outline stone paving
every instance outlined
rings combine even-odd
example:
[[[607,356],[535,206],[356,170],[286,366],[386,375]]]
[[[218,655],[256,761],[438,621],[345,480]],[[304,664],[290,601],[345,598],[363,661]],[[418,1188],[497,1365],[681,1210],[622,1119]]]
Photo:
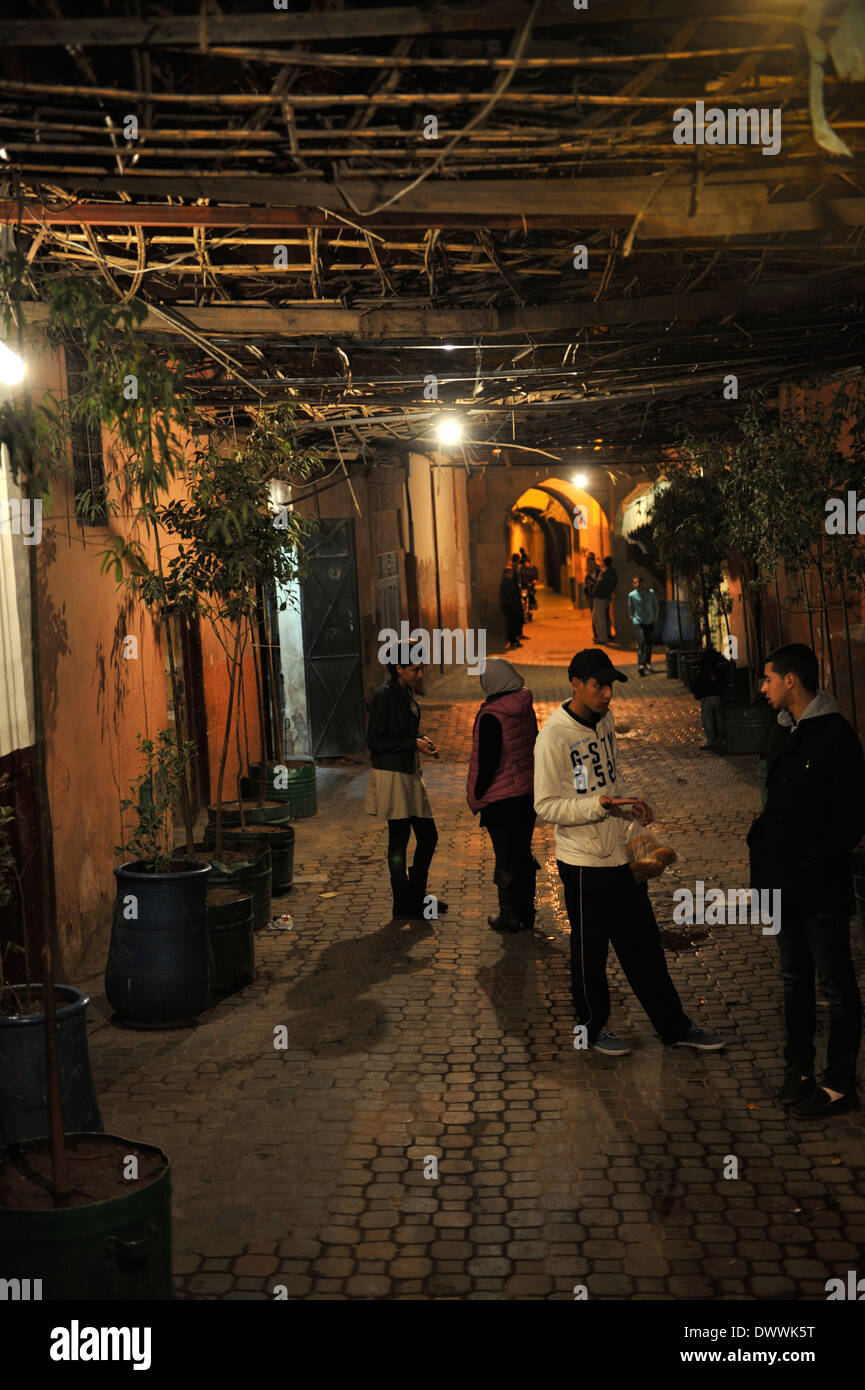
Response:
[[[391,920],[383,825],[362,813],[367,767],[349,763],[319,768],[317,817],[297,822],[296,887],[274,908],[293,914],[293,930],[258,933],[256,982],[183,1031],[135,1032],[113,1025],[98,976],[92,979],[92,1057],[106,1130],[161,1145],[173,1161],[177,1296],[188,1299],[572,1299],[579,1284],[595,1299],[825,1299],[825,1281],[861,1267],[865,1229],[865,1114],[819,1124],[793,1121],[771,1096],[781,1074],[783,1027],[775,941],[750,924],[687,930],[672,925],[672,890],[678,885],[748,886],[744,833],[760,802],[756,760],[702,753],[698,705],[680,683],[659,674],[639,680],[633,650],[613,645],[607,650],[632,678],[614,693],[622,769],[632,788],[649,798],[680,861],[650,888],[677,987],[692,1018],[729,1038],[726,1052],[706,1055],[661,1047],[611,954],[612,1026],[633,1043],[633,1055],[618,1061],[574,1050],[568,980],[568,933],[550,826],[538,825],[534,845],[540,863],[538,931],[502,940],[486,927],[486,913],[495,907],[490,844],[465,804],[465,771],[479,684],[462,673],[427,683],[422,727],[442,749],[441,761],[423,764],[440,837],[430,886],[451,904],[447,917],[406,927]],[[513,655],[534,693],[540,723],[568,691],[564,669],[573,651],[591,641],[586,619],[565,601],[544,595],[526,647]],[[853,925],[854,952],[862,978],[862,933]],[[820,1008],[818,1048],[825,1047],[827,1010]],[[273,1047],[277,1026],[287,1028],[287,1048]],[[738,1161],[738,1178],[724,1178],[730,1155]]]

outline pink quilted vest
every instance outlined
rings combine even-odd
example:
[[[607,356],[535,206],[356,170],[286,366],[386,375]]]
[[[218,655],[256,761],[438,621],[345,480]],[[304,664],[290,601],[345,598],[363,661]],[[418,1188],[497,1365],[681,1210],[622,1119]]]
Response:
[[[477,812],[490,803],[521,795],[534,794],[534,744],[537,733],[537,725],[532,706],[533,696],[529,689],[524,687],[481,706],[476,716],[473,731],[472,748],[467,781],[467,801],[472,811]],[[476,798],[474,793],[479,767],[478,733],[480,719],[483,714],[495,715],[502,727],[503,745],[501,761],[491,784],[482,798]]]

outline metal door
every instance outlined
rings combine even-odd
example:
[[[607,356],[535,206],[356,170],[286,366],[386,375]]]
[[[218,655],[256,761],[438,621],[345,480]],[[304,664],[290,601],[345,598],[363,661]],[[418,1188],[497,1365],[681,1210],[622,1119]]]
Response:
[[[363,687],[361,663],[357,581],[353,519],[321,518],[319,531],[309,540],[307,573],[301,583],[301,610],[308,719],[312,757],[328,757],[365,752]]]

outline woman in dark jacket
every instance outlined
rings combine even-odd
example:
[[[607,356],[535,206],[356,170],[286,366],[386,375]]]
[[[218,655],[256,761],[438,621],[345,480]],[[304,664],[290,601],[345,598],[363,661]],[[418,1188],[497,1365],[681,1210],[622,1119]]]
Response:
[[[371,702],[367,741],[372,757],[372,766],[365,804],[365,811],[388,821],[388,863],[393,895],[393,917],[423,918],[429,870],[438,839],[436,827],[419,764],[419,752],[437,758],[437,749],[430,739],[418,735],[420,712],[412,688],[423,673],[423,666],[391,664],[389,668],[389,677],[375,693]],[[413,864],[407,871],[407,850],[412,829],[416,840]],[[437,898],[435,915],[447,912],[447,903]]]
[[[494,930],[514,932],[532,930],[535,922],[535,896],[537,864],[532,854],[531,843],[535,821],[534,798],[534,746],[538,730],[531,691],[525,688],[523,677],[507,660],[497,659],[488,661],[479,681],[487,697],[476,714],[467,784],[467,802],[474,813],[480,812],[480,822],[489,833],[495,855],[494,881],[498,890],[500,911],[497,918],[487,918]]]

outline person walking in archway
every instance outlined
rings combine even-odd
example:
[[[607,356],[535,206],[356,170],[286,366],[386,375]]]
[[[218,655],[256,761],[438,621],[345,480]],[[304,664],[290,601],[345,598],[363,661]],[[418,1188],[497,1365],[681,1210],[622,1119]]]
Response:
[[[373,764],[364,805],[366,812],[388,821],[388,865],[393,897],[393,918],[423,918],[429,871],[438,840],[437,829],[420,768],[419,755],[438,757],[438,751],[430,738],[419,736],[420,710],[413,693],[416,682],[423,674],[423,665],[393,663],[388,666],[388,679],[376,690],[371,703],[367,739]],[[415,852],[411,868],[407,869],[407,850],[412,831],[415,836]],[[435,901],[437,914],[446,913],[448,905],[440,898]]]
[[[480,822],[490,836],[495,856],[494,882],[498,890],[499,916],[486,919],[494,930],[511,932],[529,931],[534,928],[537,863],[533,856],[531,844],[536,815],[533,802],[534,768],[533,751],[538,728],[530,690],[526,688],[522,676],[507,660],[489,660],[479,680],[486,696],[475,717],[467,782],[467,801],[474,814],[480,813]]]
[[[514,649],[521,645],[521,635],[523,623],[522,603],[517,579],[511,566],[506,566],[503,571],[499,592],[499,606],[503,614],[506,632],[508,649]]]
[[[645,586],[641,576],[637,575],[633,580],[633,588],[628,597],[629,612],[633,625],[637,629],[638,649],[638,672],[640,676],[653,674],[651,666],[652,637],[658,614],[658,602],[654,590]]]

